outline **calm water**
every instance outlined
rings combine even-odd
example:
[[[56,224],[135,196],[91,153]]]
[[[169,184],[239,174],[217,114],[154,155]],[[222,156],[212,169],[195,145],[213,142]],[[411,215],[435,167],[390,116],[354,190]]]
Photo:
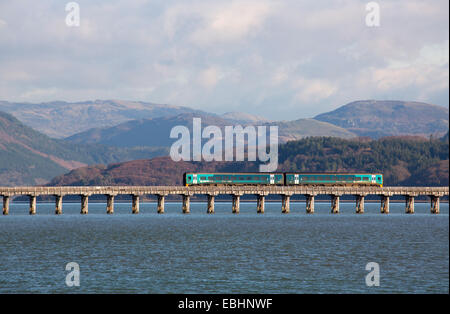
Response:
[[[305,203],[291,203],[291,214],[282,216],[279,203],[266,203],[266,214],[257,216],[255,203],[241,203],[241,213],[233,216],[230,203],[216,203],[216,214],[206,215],[206,203],[191,203],[191,215],[181,215],[181,204],[166,202],[166,213],[158,216],[155,203],[141,203],[140,214],[132,216],[130,203],[115,203],[115,215],[105,215],[105,204],[89,203],[89,215],[79,215],[80,203],[64,203],[62,216],[54,216],[54,204],[38,203],[36,216],[28,216],[28,204],[12,203],[9,216],[0,216],[0,293],[390,293],[449,293],[449,215],[448,204],[441,204],[441,215],[429,214],[429,204],[416,204],[416,215],[404,215],[404,204],[391,204],[391,215],[380,215],[378,203],[366,203],[366,214],[354,215],[354,203],[341,203],[341,215],[329,214],[330,203],[316,203],[316,214],[305,215]],[[380,287],[365,287],[366,265],[369,261],[380,264]],[[67,287],[65,264],[76,261],[80,266],[80,287]]]

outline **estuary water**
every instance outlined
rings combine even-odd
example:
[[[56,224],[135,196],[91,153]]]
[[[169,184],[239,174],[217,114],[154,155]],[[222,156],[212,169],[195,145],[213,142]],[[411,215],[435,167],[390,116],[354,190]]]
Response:
[[[53,203],[38,203],[36,216],[28,216],[28,203],[11,203],[9,216],[0,216],[0,293],[269,293],[449,293],[449,209],[447,203],[441,203],[441,215],[431,215],[429,203],[415,203],[415,215],[404,214],[404,203],[391,203],[390,215],[379,214],[379,203],[366,203],[365,214],[357,216],[354,203],[341,203],[341,213],[337,215],[330,214],[330,203],[316,203],[316,214],[306,215],[304,203],[291,203],[291,214],[281,215],[280,203],[266,203],[266,213],[257,215],[255,203],[241,203],[241,212],[238,216],[231,213],[231,203],[216,203],[214,215],[207,215],[205,203],[191,203],[191,215],[182,215],[180,203],[166,203],[165,215],[157,215],[155,203],[141,203],[139,215],[131,215],[131,203],[115,203],[115,215],[106,215],[105,203],[89,203],[89,215],[79,215],[80,203],[63,203],[63,215],[55,216]],[[366,265],[371,262],[379,263],[381,285],[368,287],[366,283]],[[80,286],[66,286],[66,265],[70,262],[77,262],[80,268]]]

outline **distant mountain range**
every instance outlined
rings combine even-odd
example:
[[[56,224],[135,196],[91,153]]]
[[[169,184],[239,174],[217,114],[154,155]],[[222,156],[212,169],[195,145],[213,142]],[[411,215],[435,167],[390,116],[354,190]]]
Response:
[[[316,116],[314,119],[330,123],[343,128],[359,136],[368,136],[374,138],[379,138],[385,136],[410,135],[418,135],[427,137],[432,134],[438,137],[443,135],[449,130],[449,109],[440,106],[417,102],[393,101],[383,101],[367,100],[365,101],[356,101],[343,106],[333,111]]]
[[[0,101],[0,110],[11,114],[25,124],[53,138],[64,138],[87,130],[93,128],[107,128],[132,120],[174,116],[182,114],[192,114],[218,116],[218,115],[186,107],[135,101],[111,100],[96,100],[94,101],[72,102],[57,101],[42,103],[19,103]],[[223,119],[234,120],[241,122],[256,122],[260,120],[267,121],[264,119],[250,114],[238,113],[227,113],[223,115]],[[234,117],[240,117],[235,120]]]
[[[65,139],[77,143],[99,143],[114,146],[124,146],[129,147],[138,145],[149,146],[170,146],[173,140],[169,138],[170,130],[177,125],[185,125],[192,131],[192,118],[197,117],[202,118],[202,126],[215,125],[223,129],[224,126],[237,124],[248,125],[277,125],[279,129],[279,142],[281,143],[313,136],[330,136],[344,138],[351,138],[359,136],[378,138],[385,136],[416,135],[427,137],[431,135],[438,137],[442,136],[449,130],[448,109],[440,106],[414,102],[390,101],[369,101],[352,102],[333,111],[319,115],[312,119],[300,119],[292,121],[267,121],[262,118],[241,113],[230,113],[219,116],[207,113],[185,113],[178,115],[128,121],[108,128],[94,128],[71,136]]]
[[[211,125],[218,126],[225,135],[224,127],[237,125],[235,121],[216,116],[203,114],[186,113],[181,115],[148,119],[133,120],[108,128],[95,128],[71,136],[65,139],[75,143],[100,143],[105,145],[122,147],[145,146],[160,146],[169,147],[175,141],[169,137],[171,129],[175,126],[179,125],[186,126],[192,131],[193,118],[201,118],[202,128]],[[300,119],[295,121],[267,122],[259,121],[257,125],[265,126],[276,125],[279,127],[279,142],[282,143],[291,140],[295,140],[310,136],[332,136],[344,138],[351,138],[357,136],[343,128],[324,122],[311,119]],[[241,120],[241,124],[245,127],[250,123]]]
[[[321,114],[311,119],[294,119],[290,121],[270,121],[257,115],[239,112],[230,112],[220,115],[181,106],[175,106],[135,101],[109,100],[97,100],[71,103],[59,101],[43,103],[16,103],[0,101],[0,110],[11,114],[25,124],[53,138],[68,138],[75,142],[83,141],[93,143],[113,143],[124,147],[124,143],[119,144],[113,138],[126,139],[125,134],[134,134],[133,129],[145,130],[160,127],[166,130],[170,129],[176,121],[186,125],[187,117],[200,116],[205,120],[215,121],[218,126],[224,125],[249,124],[254,125],[275,124],[279,126],[281,142],[298,139],[309,136],[334,136],[348,138],[359,136],[368,136],[374,138],[402,135],[441,136],[446,133],[449,127],[449,111],[446,107],[417,102],[364,100],[352,102],[333,111]]]

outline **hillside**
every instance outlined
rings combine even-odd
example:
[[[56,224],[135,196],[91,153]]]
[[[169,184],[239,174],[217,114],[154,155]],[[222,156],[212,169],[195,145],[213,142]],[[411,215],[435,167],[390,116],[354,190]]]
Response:
[[[385,136],[410,135],[419,135],[427,137],[431,134],[438,136],[444,135],[449,129],[449,109],[440,106],[417,102],[393,101],[385,101],[367,100],[365,101],[356,101],[343,106],[333,111],[316,116],[315,119],[333,124],[341,127],[360,136],[369,136],[373,138],[379,138]]]
[[[192,126],[193,118],[202,118],[202,128],[210,125],[219,126],[224,136],[224,126],[235,126],[236,121],[232,121],[219,117],[207,115],[186,113],[182,115],[149,119],[132,120],[110,128],[95,128],[66,138],[66,140],[76,143],[100,143],[106,145],[124,147],[131,147],[139,145],[144,146],[161,146],[170,147],[175,140],[169,137],[171,129],[175,126],[180,125],[188,127],[192,135]],[[333,136],[345,138],[355,137],[354,134],[344,129],[325,122],[317,121],[313,119],[300,119],[295,121],[269,122],[254,125],[277,125],[279,128],[279,142],[282,143],[292,140],[296,140],[310,136]]]
[[[187,113],[205,113],[200,111],[185,107],[150,103],[146,102],[140,102],[116,100],[97,100],[93,101],[71,102],[56,101],[44,103],[13,103],[4,101],[0,101],[0,110],[11,114],[17,118],[26,125],[47,135],[54,138],[63,138],[89,129],[93,126],[100,127],[108,127],[122,123],[126,121],[137,119],[169,116]]]
[[[175,140],[170,138],[171,129],[175,126],[180,125],[187,126],[192,132],[192,126],[193,118],[201,118],[203,127],[207,125],[215,125],[222,128],[226,125],[230,125],[230,121],[217,117],[207,115],[186,113],[186,114],[169,117],[162,117],[150,119],[142,119],[129,121],[109,128],[96,128],[80,133],[76,134],[65,139],[65,140],[76,143],[98,143],[106,145],[122,147],[145,146],[161,146],[170,147]]]
[[[355,134],[345,129],[329,123],[320,121],[313,119],[300,119],[293,121],[285,121],[270,123],[266,123],[269,125],[279,125],[279,142],[284,143],[289,141],[298,140],[307,137],[317,137],[326,136],[344,138],[353,138],[357,136]]]
[[[433,186],[446,186],[449,182],[449,142],[438,139],[432,141],[418,137],[384,138],[378,140],[362,139],[347,140],[343,139],[326,137],[304,139],[287,143],[279,146],[279,153],[280,163],[278,171],[351,171],[380,172],[384,174],[385,185],[389,186],[402,185]],[[186,171],[258,171],[258,165],[253,162],[235,162],[231,163],[221,162],[173,162],[169,157],[162,157],[149,160],[137,160],[128,162],[79,168],[53,179],[49,185],[152,185],[181,184],[182,174]]]
[[[43,184],[58,174],[65,173],[69,170],[89,164],[107,163],[130,160],[140,158],[149,158],[167,153],[167,149],[155,148],[144,148],[122,149],[113,148],[100,145],[80,145],[53,139],[26,126],[9,114],[0,112],[0,185],[4,186],[11,185],[28,185]]]

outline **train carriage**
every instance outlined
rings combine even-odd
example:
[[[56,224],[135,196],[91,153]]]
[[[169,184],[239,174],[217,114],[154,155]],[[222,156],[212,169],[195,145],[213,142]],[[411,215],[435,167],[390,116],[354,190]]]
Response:
[[[342,185],[346,186],[363,185],[374,185],[382,187],[383,183],[383,179],[382,174],[353,173],[285,173],[285,184],[288,185]]]
[[[260,173],[256,172],[254,173],[185,173],[183,177],[183,182],[185,186],[194,185],[285,185],[284,174],[282,173]]]

